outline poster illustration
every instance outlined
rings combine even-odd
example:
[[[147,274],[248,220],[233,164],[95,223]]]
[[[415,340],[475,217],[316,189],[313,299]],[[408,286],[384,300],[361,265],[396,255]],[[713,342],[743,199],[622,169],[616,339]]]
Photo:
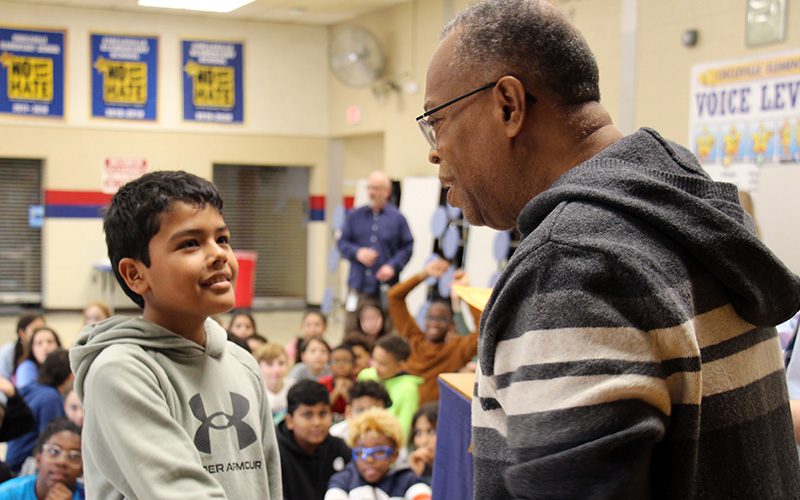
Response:
[[[91,76],[92,117],[132,120],[155,120],[157,116],[158,42],[157,37],[149,37],[97,34],[92,33],[91,38],[92,61]]]
[[[0,28],[0,113],[34,116],[63,118],[64,114],[65,50],[65,32],[56,30],[32,30]]]
[[[222,123],[242,123],[244,106],[243,83],[243,43],[183,40],[182,45],[183,99],[183,112],[184,120],[191,121]]]

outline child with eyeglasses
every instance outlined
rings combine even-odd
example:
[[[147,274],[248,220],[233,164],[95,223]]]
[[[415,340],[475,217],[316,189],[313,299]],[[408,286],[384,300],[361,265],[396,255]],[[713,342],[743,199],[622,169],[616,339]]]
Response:
[[[396,465],[400,447],[404,443],[399,420],[385,409],[371,408],[353,419],[349,426],[348,444],[352,447],[352,460],[343,471],[335,474],[330,479],[324,500],[365,500],[377,498],[385,498],[413,500],[429,500],[431,496],[431,488],[408,467]]]
[[[39,472],[35,475],[21,476],[0,484],[0,500],[85,500],[83,485],[77,480],[82,476],[83,468],[81,449],[81,429],[67,419],[60,419],[49,423],[35,445],[34,452]]]

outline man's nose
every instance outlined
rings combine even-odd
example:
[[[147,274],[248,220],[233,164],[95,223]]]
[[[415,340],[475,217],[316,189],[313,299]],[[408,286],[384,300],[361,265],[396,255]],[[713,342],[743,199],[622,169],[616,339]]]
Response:
[[[428,155],[428,159],[430,163],[437,165],[440,163],[440,158],[439,158],[437,149],[432,147],[429,151]]]

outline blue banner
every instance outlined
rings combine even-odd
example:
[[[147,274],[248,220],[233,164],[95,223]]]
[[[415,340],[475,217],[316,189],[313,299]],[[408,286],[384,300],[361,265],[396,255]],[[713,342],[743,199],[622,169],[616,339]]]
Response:
[[[64,31],[52,31],[0,28],[0,113],[49,117],[64,117],[64,82],[65,64],[64,60],[65,36]]]
[[[157,95],[158,39],[154,37],[147,37],[116,35],[91,34],[92,66],[91,72],[92,100],[92,117],[134,120],[155,120],[157,116]]]
[[[242,123],[244,106],[243,85],[243,43],[203,41],[193,41],[183,40],[182,48],[184,120],[220,123]]]

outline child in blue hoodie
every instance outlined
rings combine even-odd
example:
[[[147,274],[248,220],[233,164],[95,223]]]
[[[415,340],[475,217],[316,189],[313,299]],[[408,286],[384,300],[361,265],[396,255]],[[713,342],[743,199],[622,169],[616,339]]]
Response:
[[[353,419],[350,425],[348,443],[352,448],[352,461],[340,472],[331,477],[324,500],[357,500],[379,498],[386,498],[412,500],[429,500],[431,496],[431,488],[407,466],[396,466],[399,450],[404,441],[400,425],[396,417],[384,409],[371,408]]]

